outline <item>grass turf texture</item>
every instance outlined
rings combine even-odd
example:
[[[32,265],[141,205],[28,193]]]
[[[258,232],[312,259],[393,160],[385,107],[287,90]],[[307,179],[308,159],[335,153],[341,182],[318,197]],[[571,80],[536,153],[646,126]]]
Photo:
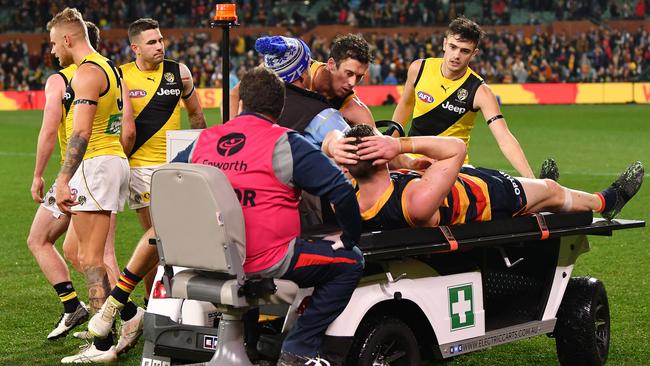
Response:
[[[0,259],[0,365],[55,365],[62,357],[76,353],[83,342],[70,337],[48,342],[45,337],[58,319],[62,308],[52,288],[46,281],[26,246],[26,239],[36,206],[31,200],[29,191],[35,158],[34,152],[42,114],[41,110],[18,112],[0,112],[0,160],[3,173],[0,177],[0,203],[2,210],[0,237],[3,253]],[[637,105],[613,106],[545,106],[505,107],[504,112],[511,130],[520,142],[536,175],[545,157],[555,157],[560,168],[560,183],[592,192],[607,187],[631,161],[640,160],[650,167],[650,126],[648,122],[650,107]],[[592,250],[578,259],[573,275],[590,275],[601,279],[607,288],[611,310],[612,334],[608,365],[643,365],[650,361],[650,281],[648,277],[650,261],[648,228],[616,232],[613,237],[590,237]],[[455,358],[444,364],[455,365],[557,365],[554,340],[541,336]],[[470,155],[473,164],[513,172],[479,115],[477,126],[472,136]],[[142,231],[133,212],[128,210],[119,215],[116,237],[116,250],[121,269],[125,265]],[[621,217],[650,221],[650,189],[647,183],[623,211]],[[140,365],[141,343],[119,359],[120,365]],[[46,188],[52,183],[58,168],[58,149],[46,173]],[[76,288],[82,300],[88,299],[82,277],[71,269]],[[391,118],[393,107],[377,107],[372,110],[376,119]],[[219,119],[218,110],[207,110],[207,119],[213,123]],[[132,298],[142,304],[142,286],[138,286]]]

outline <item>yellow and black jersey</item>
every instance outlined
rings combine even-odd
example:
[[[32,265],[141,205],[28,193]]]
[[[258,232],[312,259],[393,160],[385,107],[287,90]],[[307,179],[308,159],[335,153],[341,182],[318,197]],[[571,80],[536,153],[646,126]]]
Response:
[[[524,212],[527,203],[525,194],[519,181],[502,172],[483,168],[477,168],[463,167],[450,191],[438,209],[439,220],[437,225],[455,225],[475,221],[487,221],[500,218],[512,217]],[[390,173],[391,185],[374,206],[370,209],[362,213],[363,227],[364,231],[394,229],[415,226],[409,216],[404,204],[405,197],[404,192],[407,185],[415,179],[420,178],[419,173],[408,171],[396,171]]]
[[[456,80],[451,80],[444,77],[441,70],[443,59],[439,58],[429,58],[423,60],[417,77],[415,81],[415,103],[413,113],[412,125],[409,134],[411,136],[450,136],[460,138],[469,146],[470,133],[474,125],[477,110],[473,109],[475,95],[478,88],[484,83],[483,79],[469,68],[463,76]],[[470,163],[467,156],[465,163]]]
[[[133,107],[136,130],[136,140],[129,159],[130,167],[139,167],[160,165],[166,163],[166,130],[180,130],[180,102],[183,91],[183,85],[180,73],[180,66],[176,61],[164,60],[157,70],[147,71],[140,70],[134,62],[120,66],[126,85],[129,89],[129,97]]]
[[[404,204],[405,195],[403,193],[406,187],[415,179],[420,179],[419,173],[408,171],[395,171],[390,173],[391,184],[376,203],[370,208],[361,213],[362,221],[362,227],[364,231],[370,231],[387,230],[410,227],[414,225],[409,217]]]
[[[69,83],[73,76],[73,75],[77,68],[77,64],[73,64],[57,72],[63,79],[66,86],[66,89],[61,102],[62,104],[62,114],[60,124],[58,130],[58,140],[60,148],[61,158],[61,164],[64,163],[67,145],[66,123],[66,119],[74,98],[74,92],[70,86],[69,88]]]
[[[334,108],[338,110],[342,109],[348,102],[352,101],[356,94],[354,90],[353,90],[346,95],[342,97],[337,96],[333,98],[327,100],[330,105]],[[312,85],[308,88],[314,91],[313,81],[318,73],[325,71],[327,64],[319,61],[312,60],[310,65],[312,78]]]
[[[84,158],[87,159],[98,156],[107,155],[114,155],[122,157],[126,157],[120,142],[120,138],[122,127],[122,116],[123,100],[121,79],[117,70],[112,61],[95,52],[84,58],[80,64],[88,63],[92,63],[98,66],[104,72],[107,82],[107,88],[99,95],[96,112],[92,124],[92,132]],[[68,112],[66,119],[66,134],[68,137],[72,135],[73,127],[73,117],[75,105],[74,101]],[[68,90],[72,91],[71,86]]]

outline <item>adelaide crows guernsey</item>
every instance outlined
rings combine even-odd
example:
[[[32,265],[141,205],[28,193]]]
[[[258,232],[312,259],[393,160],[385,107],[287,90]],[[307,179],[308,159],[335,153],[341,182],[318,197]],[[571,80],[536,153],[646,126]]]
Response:
[[[74,93],[71,88],[68,88],[69,83],[73,76],[73,75],[77,68],[77,64],[73,64],[57,72],[64,80],[66,86],[66,90],[62,99],[62,112],[61,121],[58,130],[58,140],[60,148],[61,158],[61,165],[64,163],[67,144],[66,123],[66,119],[74,98]]]
[[[347,103],[353,99],[356,94],[354,90],[353,90],[346,95],[342,97],[334,96],[336,97],[327,100],[330,105],[334,108],[339,110],[343,108]],[[312,84],[309,89],[314,90],[313,80],[315,80],[317,74],[325,71],[327,64],[319,61],[312,60],[310,65],[312,77]]]
[[[123,100],[121,78],[113,62],[96,52],[84,57],[80,65],[87,63],[92,63],[98,66],[104,73],[108,84],[106,89],[100,93],[97,103],[97,107],[92,124],[92,133],[83,160],[98,156],[107,155],[114,155],[126,158],[120,141],[120,137],[122,128],[122,116]],[[66,136],[72,136],[73,126],[74,103],[70,109],[66,118]],[[73,90],[69,86],[67,90]]]
[[[476,221],[484,221],[515,216],[525,211],[527,200],[519,181],[501,172],[484,168],[477,168],[463,167],[450,190],[444,199],[438,210],[438,221],[435,225],[453,225]],[[364,231],[373,230],[382,230],[404,228],[415,225],[409,216],[405,206],[406,197],[404,192],[409,183],[421,177],[419,173],[408,171],[394,171],[390,173],[391,184],[374,206],[362,213],[363,227]]]
[[[166,163],[166,130],[180,130],[180,103],[183,87],[178,63],[170,60],[164,60],[157,70],[147,71],[139,70],[135,62],[133,62],[120,66],[126,84],[129,89],[129,95],[133,108],[136,130],[136,140],[129,158],[130,167],[140,167],[160,165]]]
[[[423,61],[418,76],[415,81],[415,103],[413,113],[412,126],[409,133],[410,136],[450,136],[460,138],[469,146],[470,133],[474,125],[477,110],[473,109],[475,95],[477,90],[484,82],[482,78],[469,68],[463,76],[456,80],[451,80],[444,77],[441,70],[443,58],[428,58]],[[465,164],[469,163],[469,157],[466,155]]]
[[[415,226],[409,216],[404,203],[405,196],[403,193],[408,184],[414,180],[421,178],[420,174],[409,171],[394,171],[390,173],[391,184],[374,205],[370,208],[361,213],[362,223],[362,227],[364,231],[388,230]],[[359,196],[359,192],[357,192],[357,197]]]

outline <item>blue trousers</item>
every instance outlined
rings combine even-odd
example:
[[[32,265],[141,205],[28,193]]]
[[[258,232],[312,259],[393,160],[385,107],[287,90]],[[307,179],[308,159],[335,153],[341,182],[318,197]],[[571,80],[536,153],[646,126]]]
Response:
[[[341,313],[347,305],[353,292],[356,287],[363,273],[362,257],[354,251],[344,249],[332,250],[332,241],[307,241],[299,239],[295,243],[293,256],[289,269],[282,278],[295,282],[300,288],[314,287],[314,291],[310,301],[303,315],[299,317],[295,326],[288,334],[282,346],[282,351],[309,357],[316,356],[319,352],[322,339],[327,328]]]

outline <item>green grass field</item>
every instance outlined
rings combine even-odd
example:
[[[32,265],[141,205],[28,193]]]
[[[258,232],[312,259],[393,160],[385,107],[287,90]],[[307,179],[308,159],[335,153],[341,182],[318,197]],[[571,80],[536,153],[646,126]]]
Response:
[[[26,246],[26,239],[36,207],[29,194],[35,157],[35,146],[41,120],[41,111],[0,112],[0,160],[3,173],[0,177],[0,201],[2,217],[0,221],[0,243],[3,253],[0,262],[0,365],[55,365],[63,357],[77,352],[82,342],[70,337],[51,342],[46,340],[46,336],[60,315],[61,307],[53,290],[46,281]],[[650,167],[650,107],[635,105],[612,106],[539,106],[505,107],[504,112],[511,130],[520,142],[534,171],[538,171],[541,162],[547,157],[554,157],[559,165],[561,174],[560,183],[592,192],[604,188],[633,160],[642,160]],[[647,228],[615,232],[614,237],[590,237],[592,250],[578,260],[573,275],[592,275],[602,280],[607,287],[611,309],[612,331],[609,365],[647,365],[650,361],[650,277],[650,241]],[[451,365],[557,365],[554,340],[543,336],[455,358],[445,363]],[[479,122],[472,136],[470,155],[474,165],[513,171],[498,149],[485,124]],[[141,234],[141,229],[133,212],[127,211],[119,216],[116,237],[116,249],[120,266],[124,266]],[[650,221],[650,189],[647,184],[624,210],[621,217]],[[141,346],[132,350],[119,360],[121,365],[139,365]],[[392,106],[372,109],[376,119],[391,118]],[[74,272],[73,280],[83,300],[87,298],[82,278]],[[51,183],[58,170],[56,158],[47,169],[47,185]],[[218,119],[218,111],[210,110],[205,112],[212,123]],[[134,298],[141,303],[142,291],[139,287]]]

